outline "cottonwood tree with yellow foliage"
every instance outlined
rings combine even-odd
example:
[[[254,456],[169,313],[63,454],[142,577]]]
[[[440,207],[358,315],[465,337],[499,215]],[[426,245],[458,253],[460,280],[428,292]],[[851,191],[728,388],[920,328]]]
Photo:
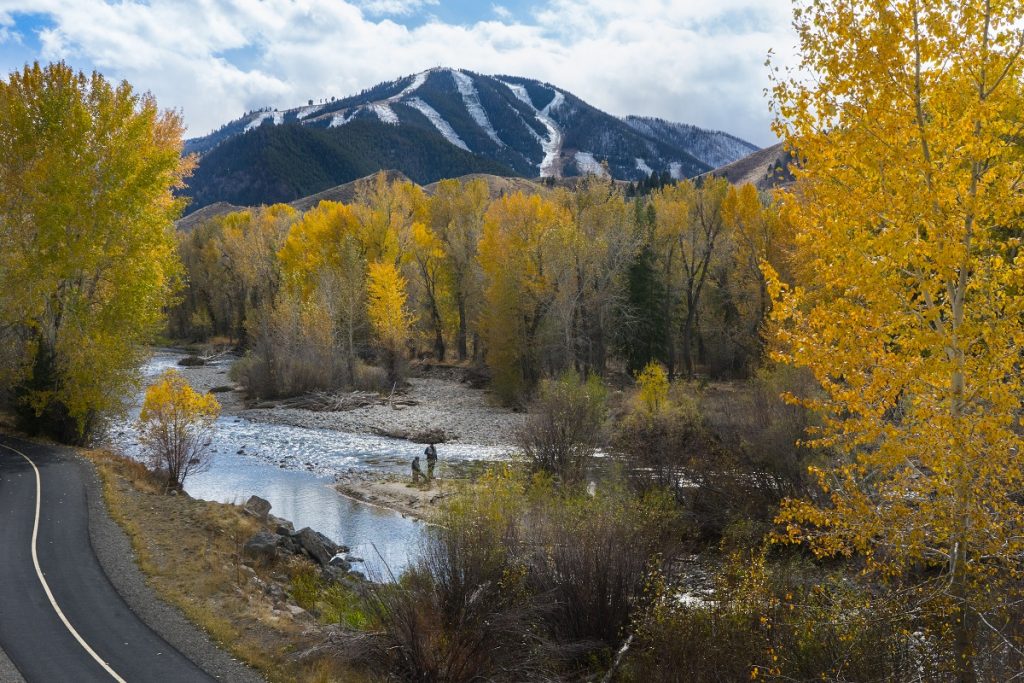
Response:
[[[173,223],[184,203],[172,194],[191,170],[192,160],[181,158],[182,119],[174,112],[160,111],[152,95],[136,93],[127,82],[111,83],[97,73],[88,76],[62,63],[41,66],[37,63],[0,81],[0,264],[0,348],[3,388],[14,390],[25,426],[34,431],[45,431],[64,440],[81,441],[90,435],[103,412],[120,409],[134,378],[140,355],[139,346],[157,326],[177,273]]]
[[[929,642],[955,680],[999,679],[1024,663],[1020,630],[1024,549],[1024,465],[1021,420],[1024,385],[1020,368],[1024,346],[1024,253],[1019,249],[1024,215],[1024,162],[1019,145],[1024,97],[1024,8],[1018,0],[892,0],[883,4],[824,0],[796,3],[803,77],[780,74],[774,88],[780,136],[788,140],[799,160],[796,191],[783,200],[795,207],[795,286],[772,277],[777,358],[813,370],[823,394],[804,399],[826,418],[814,441],[837,450],[841,459],[818,473],[828,502],[789,501],[779,514],[786,540],[808,543],[818,556],[859,556],[869,574],[897,586],[909,584]]]
[[[205,471],[210,465],[210,444],[216,420],[220,412],[220,405],[212,394],[200,394],[191,387],[182,375],[172,368],[162,374],[160,380],[147,389],[139,420],[139,441],[154,470],[166,476],[167,487],[171,490],[180,490],[189,475]]]
[[[402,367],[404,348],[409,336],[412,319],[406,308],[406,281],[393,264],[385,262],[376,262],[369,265],[367,285],[367,309],[370,322],[377,336],[378,342],[384,354],[384,359],[389,381],[394,384],[402,380]]]
[[[510,402],[520,399],[535,386],[540,377],[540,340],[544,325],[558,293],[558,286],[567,268],[565,256],[570,239],[571,216],[563,208],[544,198],[517,193],[495,200],[486,214],[479,249],[479,259],[486,278],[482,331],[486,347],[486,359],[494,374],[495,389],[504,400]]]

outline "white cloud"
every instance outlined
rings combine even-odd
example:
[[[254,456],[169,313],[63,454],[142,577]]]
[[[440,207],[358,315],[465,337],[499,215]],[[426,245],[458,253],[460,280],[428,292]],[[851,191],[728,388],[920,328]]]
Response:
[[[770,47],[786,58],[793,43],[786,0],[718,0],[712,4],[663,0],[552,0],[528,20],[513,21],[501,5],[493,5],[495,19],[462,26],[431,19],[413,29],[375,13],[386,11],[394,17],[437,0],[207,0],[128,0],[112,5],[102,0],[0,0],[0,17],[27,12],[47,14],[53,26],[39,33],[43,55],[26,54],[24,60],[61,58],[121,78],[155,94],[162,105],[182,109],[192,134],[202,134],[254,107],[295,106],[311,98],[351,94],[376,83],[438,65],[466,68],[483,73],[511,73],[548,81],[615,115],[642,114],[724,129],[762,144],[770,144],[769,113],[761,91],[768,84],[764,60]]]
[[[413,13],[425,7],[439,4],[439,0],[360,0],[359,6],[369,14],[378,16],[382,15],[405,16]]]

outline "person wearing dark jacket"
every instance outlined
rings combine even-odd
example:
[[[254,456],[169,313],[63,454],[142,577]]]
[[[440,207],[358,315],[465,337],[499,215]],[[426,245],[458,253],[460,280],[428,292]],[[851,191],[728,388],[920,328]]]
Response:
[[[426,457],[428,469],[427,476],[428,480],[434,478],[434,471],[437,460],[437,452],[434,444],[430,443],[424,452]]]
[[[412,461],[411,468],[413,481],[414,485],[419,483],[419,479],[422,473],[420,465],[420,459],[417,455]]]

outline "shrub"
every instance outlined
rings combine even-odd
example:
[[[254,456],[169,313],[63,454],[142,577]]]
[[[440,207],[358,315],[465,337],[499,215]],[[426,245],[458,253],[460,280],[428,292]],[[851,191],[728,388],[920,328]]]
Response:
[[[366,364],[357,361],[354,367],[352,382],[354,388],[363,391],[373,391],[381,393],[389,392],[392,388],[392,384],[388,379],[388,372],[383,368]]]
[[[714,446],[703,427],[696,403],[692,398],[681,396],[670,399],[666,396],[655,403],[646,398],[642,387],[634,407],[618,424],[612,440],[614,452],[625,460],[628,477],[638,492],[657,488],[671,490],[679,502],[683,501],[685,489],[689,486],[687,468],[693,460]]]
[[[934,680],[934,673],[921,642],[915,639],[911,613],[898,603],[882,601],[866,586],[857,583],[847,575],[820,570],[802,561],[781,561],[770,565],[763,550],[734,554],[718,578],[713,600],[680,599],[686,588],[657,575],[650,580],[648,606],[638,614],[634,640],[622,673],[622,680],[648,683],[666,681],[782,680],[879,681]]]
[[[249,353],[233,367],[231,377],[246,387],[250,394],[264,398],[291,396],[319,390],[329,390],[345,384],[349,378],[347,366],[333,324],[314,302],[301,302],[297,296],[283,292],[270,310],[261,310],[253,314],[248,325],[251,347]]]
[[[550,473],[566,484],[578,483],[582,479],[586,463],[601,442],[605,413],[606,392],[598,377],[594,374],[586,381],[582,381],[577,373],[570,371],[557,380],[546,380],[541,383],[538,396],[531,408],[529,417],[518,433],[518,444],[534,470]]]
[[[578,490],[555,487],[552,477],[541,473],[528,480],[506,469],[484,475],[481,482],[448,505],[437,526],[431,528],[424,555],[397,586],[378,586],[372,589],[372,613],[386,635],[374,642],[378,662],[410,680],[551,680],[556,672],[574,675],[588,669],[604,669],[621,642],[644,586],[645,577],[662,553],[669,553],[680,540],[679,518],[671,499],[663,493],[637,498],[622,486],[603,486],[592,496]]]
[[[209,447],[215,422],[220,412],[220,405],[212,395],[197,393],[177,371],[168,368],[159,381],[147,390],[139,419],[141,444],[148,455],[151,467],[166,475],[168,489],[181,489],[188,475],[203,471],[209,466]]]
[[[547,680],[544,664],[548,648],[538,628],[539,602],[524,591],[525,568],[519,562],[523,540],[520,524],[524,507],[522,483],[507,470],[484,475],[482,484],[450,504],[441,526],[432,527],[420,561],[396,584],[370,585],[368,597],[369,612],[382,629],[382,636],[372,641],[372,660],[395,676],[414,681]]]

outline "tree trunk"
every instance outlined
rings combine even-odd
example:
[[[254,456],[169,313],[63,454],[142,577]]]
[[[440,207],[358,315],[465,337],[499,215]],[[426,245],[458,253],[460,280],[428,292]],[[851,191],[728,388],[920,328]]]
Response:
[[[434,354],[438,361],[444,361],[446,352],[442,330],[442,324],[436,303],[431,296],[431,316],[435,334],[434,345]]]
[[[466,361],[468,357],[467,340],[467,331],[466,308],[464,297],[461,291],[457,297],[458,319],[458,331],[456,340],[458,357],[460,362]]]
[[[975,618],[969,606],[966,565],[967,561],[966,543],[961,540],[957,544],[955,552],[955,564],[952,585],[953,595],[956,602],[955,613],[956,617],[954,643],[956,679],[958,683],[977,683],[977,675],[974,667],[973,650]]]

